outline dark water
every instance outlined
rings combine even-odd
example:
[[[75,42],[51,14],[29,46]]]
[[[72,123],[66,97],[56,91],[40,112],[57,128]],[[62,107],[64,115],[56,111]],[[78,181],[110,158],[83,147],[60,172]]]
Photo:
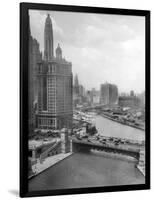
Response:
[[[136,184],[143,184],[145,180],[144,177],[135,166],[135,164],[124,161],[108,158],[99,155],[80,153],[76,153],[43,172],[29,181],[29,190],[37,191],[40,190],[47,190],[69,188],[96,187],[101,186],[123,185]],[[144,139],[145,132],[137,129],[120,124],[99,116],[96,116],[96,126],[101,134],[108,136],[120,137],[138,140]]]
[[[97,155],[81,153],[77,153],[62,161],[56,165],[50,168],[29,181],[29,190],[49,190],[53,189],[74,188],[104,186],[120,185],[137,184],[144,184],[144,178],[138,170],[133,163],[129,163],[125,161],[116,160],[108,158],[105,158],[101,156]]]

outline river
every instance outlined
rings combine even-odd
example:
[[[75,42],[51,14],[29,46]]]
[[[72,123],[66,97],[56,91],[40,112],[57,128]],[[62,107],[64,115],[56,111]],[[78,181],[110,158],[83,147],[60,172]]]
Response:
[[[29,181],[29,190],[34,191],[45,190],[71,188],[91,187],[119,185],[139,184],[144,183],[144,178],[141,174],[137,168],[135,168],[133,163],[129,163],[125,161],[116,160],[102,157],[98,155],[80,153],[76,153],[48,169],[34,178]]]
[[[95,121],[96,127],[98,131],[101,135],[115,137],[125,138],[133,140],[137,140],[142,141],[140,140],[145,140],[145,131],[143,131],[139,129],[134,128],[126,125],[121,124],[117,122],[113,121],[101,116],[97,116],[96,114],[95,119]]]
[[[32,191],[46,190],[70,188],[94,187],[103,186],[123,185],[136,184],[145,184],[145,178],[135,166],[136,164],[125,161],[108,158],[106,158],[100,155],[97,155],[90,153],[79,152],[74,154],[69,157],[46,170],[42,173],[33,178],[29,182],[29,190]],[[104,135],[108,136],[119,137],[127,138],[137,140],[143,140],[145,136],[143,131],[127,126],[111,121],[110,120],[100,116],[95,117],[96,126],[99,132]]]

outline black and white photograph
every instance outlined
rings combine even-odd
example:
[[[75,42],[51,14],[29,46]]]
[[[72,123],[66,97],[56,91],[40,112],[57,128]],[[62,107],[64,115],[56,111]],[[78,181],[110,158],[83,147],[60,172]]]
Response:
[[[146,83],[146,46],[146,35],[145,16],[124,15],[101,13],[91,13],[33,9],[29,9],[28,12],[28,156],[28,191],[31,192],[67,189],[104,187],[134,185],[144,185],[146,182],[146,160],[145,156],[146,152]]]

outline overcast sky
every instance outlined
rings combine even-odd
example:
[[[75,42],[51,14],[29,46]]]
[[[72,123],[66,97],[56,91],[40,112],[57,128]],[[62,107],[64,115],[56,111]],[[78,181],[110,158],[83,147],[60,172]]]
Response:
[[[145,90],[145,18],[143,17],[132,16],[99,14],[91,14],[68,12],[46,11],[30,10],[30,27],[32,36],[36,38],[40,44],[41,51],[44,51],[44,26],[47,13],[51,15],[53,25],[54,45],[54,50],[59,42],[62,48],[65,59],[72,62],[73,75],[78,74],[79,82],[84,85],[86,89],[94,88],[99,89],[101,83],[107,82],[116,84],[120,92],[128,92],[133,89],[137,94]]]

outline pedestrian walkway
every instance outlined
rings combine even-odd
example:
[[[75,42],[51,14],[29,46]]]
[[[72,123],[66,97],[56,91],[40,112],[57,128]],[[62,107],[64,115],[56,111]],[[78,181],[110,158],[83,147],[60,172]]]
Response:
[[[30,177],[29,175],[29,178],[33,178],[32,177],[37,175],[45,170],[59,162],[64,159],[71,155],[73,153],[61,153],[59,154],[45,158],[44,160],[37,159],[37,163],[32,166],[32,169],[33,173]]]

